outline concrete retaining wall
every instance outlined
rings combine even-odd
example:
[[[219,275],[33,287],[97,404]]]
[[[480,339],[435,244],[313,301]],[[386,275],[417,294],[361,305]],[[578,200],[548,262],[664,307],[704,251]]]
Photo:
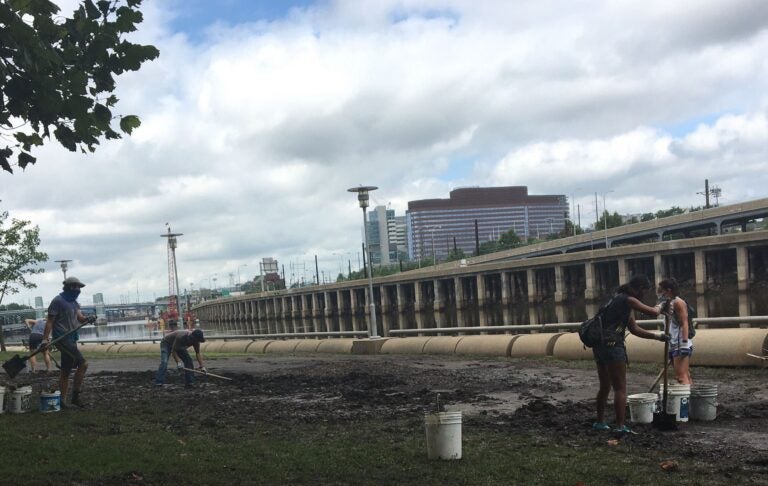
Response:
[[[433,337],[426,337],[421,336],[417,337],[391,338],[381,345],[380,354],[422,354],[425,345]]]
[[[584,348],[576,332],[510,335],[422,336],[382,339],[379,354],[420,354],[480,356],[539,357],[552,356],[560,360],[592,359],[592,350]],[[766,365],[764,361],[750,357],[746,354],[768,355],[768,329],[699,329],[694,340],[694,352],[691,362],[692,366],[739,366],[762,367]],[[338,339],[319,339],[210,341],[203,344],[203,352],[211,352],[291,354],[299,352],[351,354],[356,339],[346,338]],[[663,363],[663,343],[630,335],[626,339],[627,352],[631,362]],[[83,353],[155,353],[159,351],[159,343],[122,343],[118,344],[86,344],[81,346]]]
[[[316,339],[306,339],[300,341],[296,347],[295,350],[296,353],[316,353],[321,341]]]
[[[570,332],[561,335],[554,343],[553,352],[553,357],[560,359],[566,360],[593,359],[592,349],[588,348],[585,348],[578,335],[576,332]]]
[[[510,352],[510,357],[543,357],[552,355],[555,343],[564,333],[551,333],[534,334],[520,335],[513,343]]]
[[[351,338],[340,338],[338,339],[327,339],[321,340],[317,349],[318,354],[319,353],[351,354],[353,345],[355,339]]]
[[[463,339],[463,336],[458,337],[448,336],[436,336],[427,341],[422,350],[422,354],[433,354],[437,355],[454,354],[458,343]]]
[[[478,335],[464,336],[457,345],[455,351],[456,355],[493,356],[509,356],[513,343],[521,335],[508,335]]]
[[[294,353],[296,348],[302,340],[279,340],[277,341],[272,341],[267,345],[265,349],[265,353],[270,354],[279,354],[281,353],[286,354],[290,354]]]

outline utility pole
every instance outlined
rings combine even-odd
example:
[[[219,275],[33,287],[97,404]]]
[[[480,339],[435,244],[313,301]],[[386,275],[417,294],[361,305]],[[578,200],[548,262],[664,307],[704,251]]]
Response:
[[[475,232],[475,239],[476,247],[475,256],[479,256],[480,252],[479,235],[478,224],[478,220],[476,219],[474,220]]]
[[[65,281],[67,277],[67,275],[68,263],[72,261],[73,260],[57,260],[54,262],[60,263],[60,266],[64,276]]]

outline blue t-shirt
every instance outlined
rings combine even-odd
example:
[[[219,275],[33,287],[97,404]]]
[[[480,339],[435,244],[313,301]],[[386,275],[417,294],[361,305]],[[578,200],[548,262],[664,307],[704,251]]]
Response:
[[[36,334],[43,335],[46,323],[46,319],[44,318],[39,318],[41,319],[37,319],[35,323],[32,327],[30,331],[30,334]]]
[[[53,337],[56,338],[78,327],[79,323],[77,317],[77,313],[80,307],[77,301],[71,302],[66,301],[61,295],[57,295],[51,302],[48,309],[48,314],[53,320]]]

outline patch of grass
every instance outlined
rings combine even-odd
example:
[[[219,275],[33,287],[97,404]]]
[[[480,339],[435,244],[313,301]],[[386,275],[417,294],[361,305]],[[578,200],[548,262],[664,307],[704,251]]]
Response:
[[[286,424],[255,421],[242,424],[229,424],[181,411],[171,403],[161,402],[156,408],[131,414],[98,410],[4,416],[0,447],[7,454],[23,460],[0,462],[0,475],[8,484],[41,483],[115,484],[141,480],[150,484],[177,482],[188,484],[254,483],[272,484],[575,484],[582,481],[588,484],[696,484],[696,473],[663,473],[658,464],[664,458],[652,451],[635,452],[628,444],[611,447],[601,438],[593,445],[561,443],[558,438],[509,433],[504,430],[464,427],[463,459],[456,461],[431,461],[427,459],[424,429],[421,420],[409,419],[385,422],[375,420],[348,424],[329,424],[318,420]],[[35,458],[32,468],[28,458]],[[717,484],[714,477],[708,484]]]

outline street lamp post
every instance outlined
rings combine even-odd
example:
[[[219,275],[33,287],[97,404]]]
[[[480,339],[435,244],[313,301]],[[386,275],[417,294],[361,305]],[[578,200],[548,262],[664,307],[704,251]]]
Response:
[[[348,192],[354,192],[358,194],[359,205],[363,212],[364,232],[365,245],[369,263],[367,267],[368,279],[368,294],[370,309],[370,318],[369,337],[374,338],[378,337],[377,324],[372,281],[372,263],[370,247],[368,243],[367,214],[366,208],[369,206],[369,192],[379,188],[375,186],[360,186],[348,189]]]
[[[66,277],[68,266],[68,262],[70,262],[73,260],[57,260],[54,262],[60,263],[60,266],[64,276],[65,281],[67,277],[67,275]]]
[[[434,231],[435,229],[439,229],[442,227],[439,225],[437,226],[433,226],[426,228],[430,231],[431,235],[432,257],[433,255],[433,266],[437,264],[435,249],[434,240]]]
[[[602,193],[603,200],[604,216],[604,224],[605,248],[608,249],[607,223],[608,215],[607,209],[606,206],[606,195],[609,193],[615,192],[613,190],[609,190],[609,191]]]
[[[241,284],[240,273],[240,268],[245,267],[247,267],[247,264],[241,264],[243,265],[239,265],[237,269],[237,273],[238,281],[237,280],[238,290],[239,290]]]
[[[549,231],[548,236],[550,236],[553,232],[553,223],[554,219],[552,218],[546,218],[545,221],[546,223],[548,220],[549,224]]]

